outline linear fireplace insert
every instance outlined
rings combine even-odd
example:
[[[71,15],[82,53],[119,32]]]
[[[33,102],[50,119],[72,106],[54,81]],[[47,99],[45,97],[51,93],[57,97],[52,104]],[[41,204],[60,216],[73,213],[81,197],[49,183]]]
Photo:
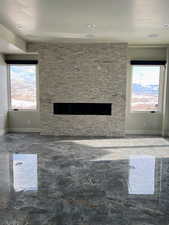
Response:
[[[111,115],[111,108],[112,104],[108,103],[53,103],[53,110],[54,114],[67,115]]]

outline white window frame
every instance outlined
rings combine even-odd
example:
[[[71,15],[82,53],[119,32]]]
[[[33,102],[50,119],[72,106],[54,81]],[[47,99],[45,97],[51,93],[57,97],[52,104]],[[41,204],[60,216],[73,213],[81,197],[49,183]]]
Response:
[[[153,113],[151,112],[158,113],[162,113],[163,109],[163,93],[164,87],[165,71],[165,66],[161,65],[159,65],[160,67],[160,74],[159,89],[160,87],[159,92],[159,109],[156,111],[152,111],[154,110],[150,111],[132,111],[132,106],[131,108],[132,101],[131,103],[132,97],[132,88],[133,72],[133,67],[138,65],[136,65],[130,65],[128,77],[128,100],[127,109],[128,113],[132,114],[143,113]],[[151,66],[151,67],[153,66],[157,67],[158,65],[139,65],[140,66],[145,66],[143,67],[148,66],[146,67]]]
[[[15,64],[8,64],[7,68],[8,80],[8,111],[30,111],[34,112],[39,111],[39,84],[38,86],[39,82],[39,77],[38,73],[39,75],[38,65],[36,64],[17,64],[13,63]],[[36,93],[36,109],[12,109],[11,102],[11,79],[10,70],[10,66],[30,66],[28,65],[32,66],[31,65],[35,66],[35,74],[36,72],[35,77]]]

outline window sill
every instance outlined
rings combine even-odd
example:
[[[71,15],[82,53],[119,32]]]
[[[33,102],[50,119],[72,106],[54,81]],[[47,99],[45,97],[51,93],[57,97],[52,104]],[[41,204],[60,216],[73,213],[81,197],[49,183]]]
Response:
[[[29,109],[31,110],[28,109],[16,110],[9,109],[8,112],[39,112],[39,110],[37,109],[33,110]]]
[[[143,114],[160,114],[163,112],[159,111],[152,111],[154,112],[150,111],[130,111],[127,113],[132,114],[140,114],[138,113]]]

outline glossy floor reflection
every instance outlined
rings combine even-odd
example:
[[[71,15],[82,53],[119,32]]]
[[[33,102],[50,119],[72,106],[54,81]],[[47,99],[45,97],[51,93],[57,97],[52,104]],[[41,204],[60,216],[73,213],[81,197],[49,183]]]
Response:
[[[37,191],[38,186],[37,183],[38,180],[37,175],[37,154],[12,154],[12,158],[13,168],[12,172],[13,174],[13,183],[14,189],[16,192],[19,191]]]
[[[169,225],[169,141],[159,137],[146,138],[104,139],[61,139],[54,137],[39,136],[38,134],[9,134],[0,138],[0,225],[109,225]]]

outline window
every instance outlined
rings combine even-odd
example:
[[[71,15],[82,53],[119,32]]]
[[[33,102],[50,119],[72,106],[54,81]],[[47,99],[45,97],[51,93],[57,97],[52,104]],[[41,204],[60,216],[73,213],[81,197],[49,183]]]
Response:
[[[36,95],[36,65],[11,65],[9,66],[10,72],[10,108],[14,110],[36,110],[37,106]]]
[[[131,99],[131,111],[159,111],[160,109],[160,76],[161,66],[157,65],[158,66],[150,65],[134,65],[132,68],[132,85],[131,90],[132,88]]]

